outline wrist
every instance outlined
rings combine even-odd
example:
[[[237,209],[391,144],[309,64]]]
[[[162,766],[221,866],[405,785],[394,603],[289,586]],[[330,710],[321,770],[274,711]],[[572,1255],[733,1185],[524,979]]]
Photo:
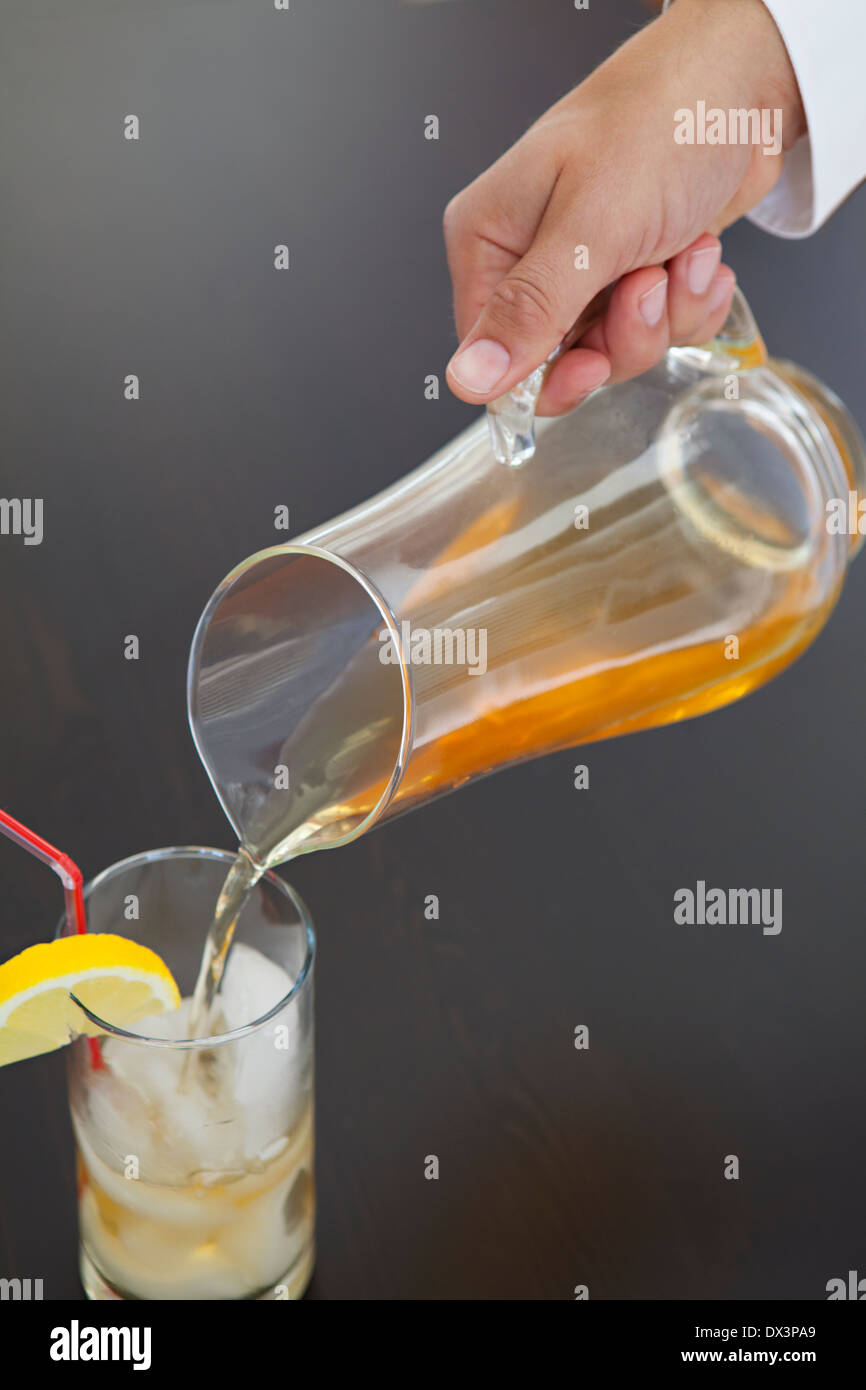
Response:
[[[730,78],[732,93],[731,100],[750,108],[782,110],[783,147],[788,150],[806,130],[806,118],[795,73],[783,39],[769,10],[762,0],[674,0],[659,25],[669,29],[668,43],[681,41],[709,61],[716,74],[724,74]]]

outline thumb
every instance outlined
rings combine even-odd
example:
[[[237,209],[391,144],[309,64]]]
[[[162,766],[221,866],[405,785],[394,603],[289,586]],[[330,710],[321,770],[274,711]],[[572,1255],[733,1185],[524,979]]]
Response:
[[[504,393],[541,365],[565,337],[587,305],[610,279],[614,270],[587,253],[587,246],[604,246],[605,238],[580,237],[574,212],[578,199],[554,194],[529,250],[494,287],[477,320],[448,364],[447,383],[459,398],[481,404]]]

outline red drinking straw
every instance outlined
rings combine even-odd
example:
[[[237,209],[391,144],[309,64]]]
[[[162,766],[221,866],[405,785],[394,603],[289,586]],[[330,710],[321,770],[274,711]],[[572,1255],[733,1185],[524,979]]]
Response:
[[[0,810],[0,829],[11,839],[50,866],[61,880],[64,890],[67,923],[70,931],[82,934],[87,931],[83,892],[83,879],[80,869],[70,858],[4,811]],[[92,1067],[101,1068],[103,1064],[97,1038],[88,1038]]]

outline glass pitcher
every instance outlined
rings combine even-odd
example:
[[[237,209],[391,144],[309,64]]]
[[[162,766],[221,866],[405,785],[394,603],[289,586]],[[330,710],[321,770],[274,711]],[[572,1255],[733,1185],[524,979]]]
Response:
[[[672,349],[656,367],[637,379],[600,389],[564,418],[530,422],[541,371],[524,391],[501,402],[409,476],[367,502],[292,542],[263,551],[238,565],[219,586],[200,619],[190,656],[188,692],[192,733],[224,809],[249,855],[262,867],[354,838],[372,825],[501,767],[560,749],[704,714],[745,695],[785,668],[814,639],[835,603],[859,535],[859,497],[866,497],[866,455],[862,439],[840,400],[801,368],[768,358],[745,300],[737,293],[726,327],[709,347]]]

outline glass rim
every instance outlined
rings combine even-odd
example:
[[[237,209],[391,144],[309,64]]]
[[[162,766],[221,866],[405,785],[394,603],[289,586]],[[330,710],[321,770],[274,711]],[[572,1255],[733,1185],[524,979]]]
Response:
[[[251,1036],[302,994],[311,981],[316,949],[316,938],[311,916],[303,900],[293,887],[273,870],[269,868],[256,883],[270,881],[296,908],[307,941],[304,959],[290,990],[263,1015],[235,1029],[203,1038],[174,1039],[153,1037],[128,1030],[104,1020],[90,1009],[70,991],[70,996],[88,1019],[97,1026],[100,1032],[139,1046],[181,1050],[193,1050],[220,1046]],[[90,895],[120,871],[139,865],[173,859],[207,859],[219,861],[229,867],[237,857],[235,853],[210,847],[187,845],[166,847],[137,853],[109,865],[84,886],[85,908]],[[68,924],[65,915],[60,918],[55,937],[65,935]]]

